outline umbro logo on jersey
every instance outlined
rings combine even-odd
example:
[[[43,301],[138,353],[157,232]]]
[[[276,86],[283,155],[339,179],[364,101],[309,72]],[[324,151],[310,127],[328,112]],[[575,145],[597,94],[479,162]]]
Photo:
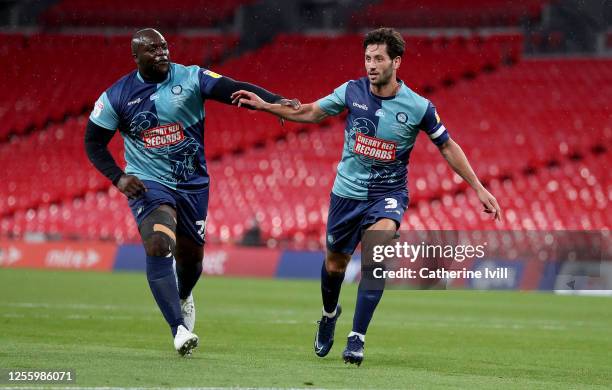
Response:
[[[359,108],[366,111],[368,110],[368,106],[364,104],[360,104],[355,102],[353,102],[352,106],[355,107]]]
[[[129,106],[140,103],[142,100],[141,98],[137,98],[137,99],[131,101],[127,103],[127,106]]]
[[[375,113],[375,116],[380,117],[384,117],[385,115],[384,111],[382,109],[378,109]]]

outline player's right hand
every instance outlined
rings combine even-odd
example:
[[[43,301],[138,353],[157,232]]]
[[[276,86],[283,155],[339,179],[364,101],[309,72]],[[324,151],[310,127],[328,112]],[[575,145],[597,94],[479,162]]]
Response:
[[[476,192],[478,197],[484,208],[483,212],[490,214],[494,214],[494,219],[502,222],[502,212],[500,207],[496,199],[490,192],[483,188]]]
[[[124,174],[119,180],[116,185],[120,192],[121,192],[129,198],[127,199],[135,199],[141,196],[147,189],[143,182],[136,176]]]

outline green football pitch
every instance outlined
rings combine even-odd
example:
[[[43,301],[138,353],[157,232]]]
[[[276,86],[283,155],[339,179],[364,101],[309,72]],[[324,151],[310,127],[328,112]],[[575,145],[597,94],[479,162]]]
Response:
[[[612,388],[612,299],[602,297],[558,296],[546,293],[455,291],[387,291],[375,315],[366,340],[365,360],[361,367],[345,365],[340,356],[350,327],[355,298],[356,285],[345,285],[341,298],[345,310],[336,331],[336,344],[327,358],[316,358],[311,347],[316,324],[320,311],[319,285],[314,281],[266,280],[204,277],[196,288],[197,332],[201,339],[201,345],[190,359],[180,358],[173,349],[170,334],[150,295],[144,273],[90,273],[0,269],[0,369],[72,369],[76,371],[76,385],[82,387],[236,387],[351,388],[512,388],[529,389],[552,388]]]

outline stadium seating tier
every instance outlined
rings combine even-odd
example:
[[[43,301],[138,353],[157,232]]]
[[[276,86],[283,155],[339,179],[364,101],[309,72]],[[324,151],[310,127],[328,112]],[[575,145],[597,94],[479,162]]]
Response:
[[[235,15],[240,6],[255,2],[251,0],[226,0],[222,2],[213,2],[209,0],[183,0],[179,2],[170,2],[162,0],[138,0],[134,1],[110,0],[61,0],[44,12],[41,18],[41,22],[48,27],[64,27],[68,26],[79,27],[85,26],[130,27],[155,26],[169,28],[209,28],[226,21]]]
[[[447,166],[433,144],[420,135],[409,164],[411,203],[404,220],[405,229],[609,229],[612,221],[607,208],[612,196],[608,170],[612,120],[608,105],[612,98],[612,63],[608,60],[579,59],[559,60],[520,60],[521,37],[510,35],[484,37],[407,37],[407,53],[399,76],[420,92],[436,90],[426,95],[437,105],[442,119],[507,213],[505,225],[494,225],[483,212],[475,196]],[[344,126],[341,119],[331,119],[321,126],[288,124],[283,128],[273,116],[213,103],[207,104],[206,148],[212,178],[208,230],[209,240],[227,242],[239,240],[253,216],[259,221],[263,238],[289,242],[295,246],[320,246],[324,235],[329,193],[342,148]],[[87,116],[77,116],[0,144],[0,163],[5,168],[0,175],[7,188],[0,195],[0,236],[19,236],[32,231],[75,237],[137,242],[139,235],[123,196],[89,165],[81,145]],[[309,102],[325,95],[347,79],[361,76],[360,37],[352,35],[329,38],[282,35],[269,45],[213,69],[232,78],[255,82],[277,92]],[[40,55],[50,56],[55,43],[65,40],[17,36],[2,40],[2,50],[12,47],[50,47]],[[205,44],[205,40],[176,38],[176,55],[187,57]],[[58,98],[41,118],[60,117],[76,103]],[[101,47],[112,47],[120,58],[119,48],[125,37],[100,39]],[[90,50],[84,40],[70,40],[66,44],[86,57]],[[121,142],[117,137],[110,148],[123,164]],[[82,98],[81,104],[90,104],[103,87]],[[61,59],[48,82],[61,78]],[[25,56],[11,66],[29,66]],[[86,81],[64,87],[85,89]],[[328,58],[343,58],[343,68]],[[115,81],[100,77],[99,84]],[[453,87],[441,88],[452,79]],[[0,114],[10,117],[5,108]],[[503,66],[508,61],[517,65]]]

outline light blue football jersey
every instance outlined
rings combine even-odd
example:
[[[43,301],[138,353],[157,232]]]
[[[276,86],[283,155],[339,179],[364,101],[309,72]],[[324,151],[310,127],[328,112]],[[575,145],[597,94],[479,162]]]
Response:
[[[186,191],[197,191],[208,186],[209,180],[204,151],[204,121],[205,117],[204,102],[215,84],[222,76],[197,66],[187,66],[171,63],[166,80],[160,83],[147,83],[136,70],[123,77],[104,92],[98,99],[90,116],[90,120],[99,126],[112,131],[119,130],[124,140],[127,166],[125,172],[145,180],[155,181],[174,189]]]
[[[400,80],[400,88],[397,95],[385,98],[372,94],[368,78],[364,77],[357,80],[351,80],[336,88],[332,94],[318,100],[319,107],[330,116],[341,113],[344,109],[348,109],[345,130],[345,138],[342,157],[337,169],[337,173],[332,192],[341,197],[363,200],[374,199],[399,190],[407,190],[407,169],[410,153],[415,143],[419,130],[424,130],[436,145],[441,145],[449,139],[449,135],[431,102],[414,92]]]

